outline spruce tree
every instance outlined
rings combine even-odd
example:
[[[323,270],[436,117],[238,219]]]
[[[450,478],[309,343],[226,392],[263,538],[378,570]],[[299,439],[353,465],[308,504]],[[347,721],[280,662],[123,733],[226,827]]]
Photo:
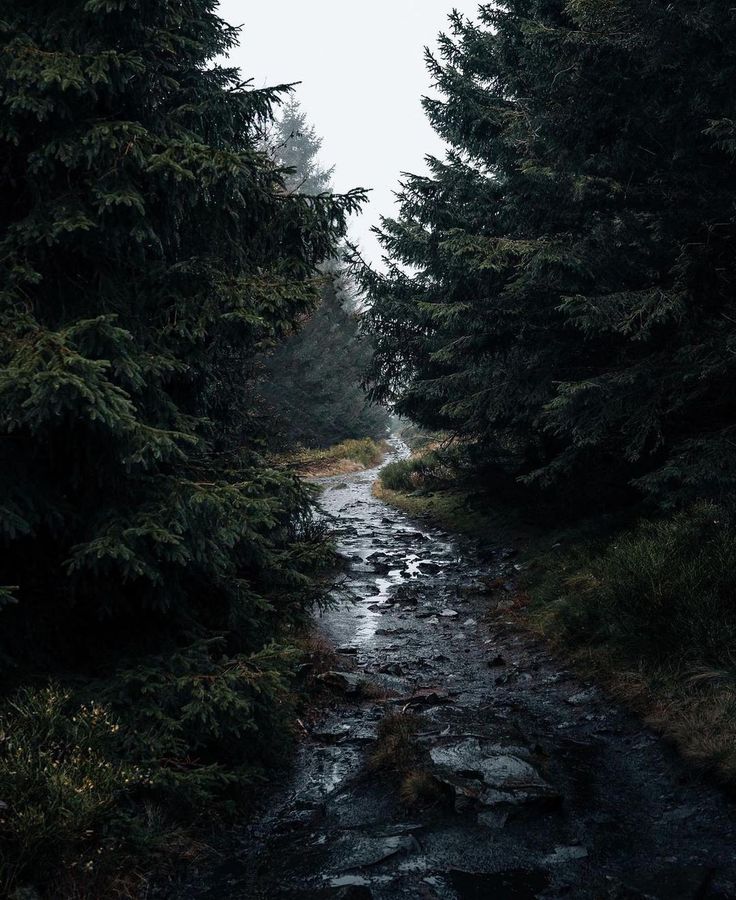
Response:
[[[260,134],[286,88],[254,90],[233,70],[213,63],[236,41],[237,32],[217,17],[215,0],[31,0],[3,5],[0,26],[0,168],[4,188],[0,216],[0,582],[3,588],[2,647],[7,662],[43,658],[47,666],[108,662],[123,653],[164,649],[202,636],[225,635],[216,653],[258,650],[311,593],[308,574],[327,552],[307,527],[312,500],[293,478],[269,469],[258,454],[258,433],[229,434],[231,420],[250,421],[247,395],[228,382],[231,360],[253,357],[306,314],[320,300],[319,264],[332,256],[361,195],[308,197],[287,188],[283,175],[260,146]]]
[[[369,403],[362,385],[362,378],[369,364],[372,349],[369,339],[361,333],[361,318],[350,279],[341,261],[336,256],[321,267],[324,282],[319,307],[302,318],[294,335],[277,345],[263,361],[259,393],[263,403],[262,416],[270,431],[270,446],[284,450],[295,446],[324,447],[352,438],[383,437],[387,432],[388,417],[384,408]],[[322,142],[297,101],[292,99],[284,108],[269,136],[268,147],[278,165],[284,169],[286,185],[291,189],[317,196],[332,192],[333,168],[324,169],[319,160]]]
[[[456,15],[428,65],[441,98],[424,100],[430,122],[451,147],[445,160],[431,159],[429,175],[405,177],[398,218],[384,222],[382,238],[390,266],[388,274],[361,273],[373,299],[372,326],[378,341],[371,378],[374,396],[394,401],[399,411],[426,425],[459,434],[481,466],[567,492],[574,485],[578,498],[617,496],[632,483],[665,501],[705,495],[727,498],[736,486],[734,371],[736,176],[734,157],[736,13],[724,3],[687,0],[671,5],[632,0],[508,0],[481,7],[475,23]]]

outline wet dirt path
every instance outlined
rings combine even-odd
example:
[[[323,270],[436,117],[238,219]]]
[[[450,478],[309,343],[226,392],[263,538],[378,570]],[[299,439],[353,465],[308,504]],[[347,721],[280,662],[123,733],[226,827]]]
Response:
[[[524,900],[528,898],[736,898],[736,813],[723,794],[679,761],[673,752],[637,721],[590,686],[581,684],[540,646],[503,619],[503,592],[490,595],[481,579],[514,578],[513,554],[502,546],[484,558],[446,534],[415,523],[371,496],[376,470],[324,480],[323,506],[335,519],[341,550],[350,560],[347,587],[351,595],[320,619],[319,628],[340,649],[341,673],[330,677],[343,696],[301,744],[297,761],[262,819],[242,832],[218,865],[175,893],[177,897],[240,898],[374,898],[378,900]],[[371,771],[366,764],[376,745],[376,729],[385,715],[408,709],[423,717],[419,740],[422,765],[444,792],[444,801],[409,810],[400,798],[400,777]],[[365,699],[364,684],[380,685],[385,696]]]

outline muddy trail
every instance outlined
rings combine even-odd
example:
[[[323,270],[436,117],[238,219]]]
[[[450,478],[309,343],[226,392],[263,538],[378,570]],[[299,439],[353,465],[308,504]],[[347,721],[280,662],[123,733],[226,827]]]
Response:
[[[329,677],[340,698],[303,740],[293,770],[283,779],[263,817],[234,836],[215,866],[195,874],[168,896],[214,898],[374,898],[378,900],[478,900],[570,897],[687,899],[736,897],[736,815],[732,803],[635,719],[590,685],[582,684],[540,645],[506,621],[504,591],[488,594],[488,579],[511,580],[516,573],[513,551],[501,546],[484,554],[442,532],[418,524],[371,496],[376,470],[324,480],[324,507],[335,520],[342,552],[349,558],[349,594],[318,622],[344,662]],[[371,769],[379,722],[396,711],[420,715],[417,768],[430,774],[436,801],[408,808],[401,795],[401,776]]]

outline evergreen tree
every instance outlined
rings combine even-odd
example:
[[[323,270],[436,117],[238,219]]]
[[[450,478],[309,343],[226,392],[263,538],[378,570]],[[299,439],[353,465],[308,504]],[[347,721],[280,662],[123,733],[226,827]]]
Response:
[[[407,176],[400,197],[400,217],[384,222],[382,238],[390,266],[387,276],[362,271],[373,304],[371,323],[378,343],[371,378],[374,397],[395,401],[398,411],[427,426],[453,431],[470,444],[477,462],[523,480],[568,491],[573,483],[580,499],[633,484],[664,498],[698,495],[728,496],[736,485],[734,370],[736,250],[735,98],[732,86],[736,68],[736,12],[723,3],[688,0],[671,5],[638,0],[510,0],[480,7],[477,23],[453,15],[451,35],[440,38],[439,55],[427,59],[441,98],[424,100],[430,122],[451,147],[444,161],[432,159],[428,176]]]
[[[303,323],[297,334],[280,346],[266,362],[261,390],[266,406],[266,414],[273,430],[272,443],[284,448],[296,446],[327,447],[347,439],[384,438],[388,428],[388,415],[383,407],[369,404],[361,385],[361,377],[370,364],[371,345],[361,332],[361,321],[346,275],[338,264],[325,266],[326,283],[319,308]]]
[[[271,431],[271,444],[281,449],[301,445],[311,447],[328,446],[349,438],[383,437],[387,432],[388,417],[384,408],[369,403],[361,384],[363,375],[368,367],[372,350],[369,340],[361,332],[361,319],[344,266],[335,258],[321,267],[324,280],[320,304],[316,311],[303,317],[296,334],[276,347],[264,362],[261,378],[260,394],[264,403],[262,414]],[[331,193],[333,169],[323,169],[318,158],[322,143],[297,101],[291,100],[277,121],[268,142],[277,164],[286,170],[285,180],[290,189],[317,195]]]
[[[290,190],[310,195],[316,195],[332,192],[332,180],[335,168],[323,169],[318,158],[323,142],[317,133],[315,128],[308,123],[307,116],[296,99],[292,98],[284,107],[277,119],[268,139],[271,155],[285,171],[284,176],[285,182]]]
[[[232,359],[252,358],[306,315],[320,298],[319,264],[332,256],[361,195],[309,197],[287,189],[283,176],[260,146],[260,134],[284,88],[252,90],[235,71],[212,63],[236,41],[236,32],[215,15],[216,0],[115,0],[30,0],[4,5],[0,30],[0,168],[4,188],[0,219],[0,429],[0,584],[5,585],[1,645],[7,661],[44,658],[48,666],[115,660],[124,651],[155,650],[220,633],[216,653],[258,650],[311,593],[309,574],[327,552],[307,526],[312,500],[292,477],[268,469],[256,451],[260,435],[240,431],[235,441],[228,421],[249,422],[248,398],[230,379]]]

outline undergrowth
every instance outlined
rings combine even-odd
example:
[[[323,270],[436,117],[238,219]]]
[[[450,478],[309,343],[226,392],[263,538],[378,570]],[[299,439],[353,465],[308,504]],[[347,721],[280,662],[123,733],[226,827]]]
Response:
[[[371,438],[348,440],[328,448],[301,448],[277,458],[279,463],[304,475],[322,475],[337,474],[361,468],[369,468],[379,465],[385,453],[385,447]]]
[[[257,654],[229,657],[219,640],[212,640],[120,669],[114,676],[80,685],[56,682],[19,688],[4,700],[0,715],[0,895],[20,898],[30,885],[44,896],[65,897],[139,896],[151,868],[173,864],[198,852],[198,826],[243,816],[278,765],[286,760],[292,739],[300,685],[297,675],[307,656],[306,650],[273,644]]]
[[[409,514],[497,545],[510,539],[522,549],[523,574],[520,594],[531,598],[529,606],[519,612],[520,623],[540,633],[587,674],[597,678],[675,743],[686,757],[716,771],[727,784],[736,785],[736,523],[726,509],[705,503],[655,519],[636,521],[631,510],[552,524],[545,513],[543,527],[531,521],[529,510],[515,510],[506,502],[495,502],[490,491],[482,495],[467,483],[460,468],[449,465],[447,455],[431,451],[384,468],[374,488],[376,495]]]
[[[726,510],[710,504],[701,504],[667,518],[643,522],[608,539],[579,544],[560,554],[541,556],[531,561],[525,581],[532,600],[530,623],[576,659],[585,669],[603,679],[617,696],[629,701],[666,735],[674,740],[687,757],[713,768],[731,784],[736,781],[736,528]]]

